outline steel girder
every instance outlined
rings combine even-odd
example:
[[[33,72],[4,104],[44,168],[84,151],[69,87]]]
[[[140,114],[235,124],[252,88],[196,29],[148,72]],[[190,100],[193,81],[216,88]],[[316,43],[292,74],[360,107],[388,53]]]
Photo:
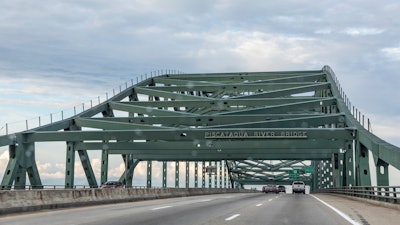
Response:
[[[34,154],[27,158],[22,153],[32,150],[36,142],[55,141],[65,141],[67,146],[66,169],[66,187],[73,185],[74,175],[73,171],[75,152],[79,153],[90,186],[98,186],[86,151],[96,150],[102,151],[101,183],[107,180],[108,154],[121,154],[126,165],[126,170],[119,180],[131,185],[134,167],[141,161],[155,160],[165,161],[193,161],[214,161],[225,160],[231,182],[235,182],[241,186],[245,184],[290,183],[287,171],[299,165],[311,165],[317,170],[322,162],[330,161],[334,163],[335,184],[368,184],[369,171],[366,167],[366,152],[372,151],[376,165],[387,171],[388,164],[400,169],[400,149],[387,143],[367,131],[353,116],[331,69],[326,66],[320,70],[301,71],[223,73],[197,74],[168,74],[147,79],[120,92],[106,101],[71,118],[19,133],[0,137],[0,146],[9,145],[11,154],[19,157],[11,157],[1,186],[26,183],[25,179],[20,179],[21,175],[28,172],[32,178],[31,182],[41,186],[40,177],[36,169]],[[387,174],[379,174],[378,183],[387,183]],[[313,176],[302,177],[307,181],[319,182],[315,172]],[[350,173],[354,164],[357,172]],[[203,171],[202,186],[206,185]],[[357,158],[351,158],[354,150]],[[274,160],[270,164],[267,160]]]

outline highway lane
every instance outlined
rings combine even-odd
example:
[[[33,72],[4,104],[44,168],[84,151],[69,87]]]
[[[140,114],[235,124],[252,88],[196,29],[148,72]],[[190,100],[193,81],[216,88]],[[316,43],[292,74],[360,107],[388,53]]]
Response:
[[[108,225],[112,224],[129,225],[142,224],[150,225],[154,224],[171,225],[180,225],[233,224],[240,225],[244,224],[248,225],[257,224],[294,224],[298,225],[303,224],[333,224],[351,224],[344,219],[331,209],[320,202],[310,195],[246,193],[247,194],[227,194],[200,196],[136,202],[78,208],[46,211],[16,215],[12,215],[0,217],[0,224],[15,225],[29,225],[33,224],[50,225],[58,224],[67,225]]]

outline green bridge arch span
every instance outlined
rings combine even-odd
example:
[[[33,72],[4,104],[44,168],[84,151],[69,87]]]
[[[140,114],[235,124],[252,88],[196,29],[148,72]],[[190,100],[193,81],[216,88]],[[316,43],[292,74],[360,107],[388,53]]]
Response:
[[[151,175],[152,161],[163,161],[163,186],[166,186],[167,162],[176,162],[176,185],[179,186],[179,161],[186,161],[186,178],[189,177],[188,162],[195,162],[195,187],[198,185],[198,163],[202,164],[202,185],[205,186],[205,173],[216,173],[219,164],[219,175],[226,174],[232,185],[261,184],[288,184],[295,179],[300,179],[310,184],[314,189],[335,186],[371,186],[371,172],[376,174],[378,185],[389,186],[388,165],[400,169],[400,149],[372,134],[370,121],[354,108],[343,91],[332,69],[328,65],[319,70],[190,74],[167,74],[149,78],[129,87],[98,105],[67,119],[17,133],[0,136],[0,146],[9,146],[10,158],[1,183],[1,189],[24,188],[28,180],[36,188],[43,188],[35,159],[35,143],[58,141],[65,142],[66,148],[61,151],[66,155],[65,188],[74,187],[75,154],[79,155],[90,187],[99,187],[87,151],[101,151],[102,158],[100,183],[108,180],[108,169],[109,154],[121,155],[125,163],[125,170],[119,180],[131,187],[135,167],[142,161],[147,161],[148,171],[147,187],[151,187]],[[369,171],[369,152],[371,152],[377,171]]]

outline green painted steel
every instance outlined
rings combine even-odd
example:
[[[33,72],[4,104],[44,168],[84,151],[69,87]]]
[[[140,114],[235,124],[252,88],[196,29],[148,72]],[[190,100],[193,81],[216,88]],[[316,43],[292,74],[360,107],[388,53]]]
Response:
[[[179,161],[186,162],[185,187],[190,187],[190,177],[194,180],[194,186],[198,188],[198,162],[202,162],[202,187],[206,187],[206,173],[208,173],[208,187],[225,185],[230,181],[230,187],[242,187],[247,184],[290,184],[294,178],[303,180],[315,189],[323,187],[357,185],[371,186],[371,172],[369,168],[369,154],[373,157],[376,168],[377,184],[389,185],[388,166],[400,169],[400,148],[389,144],[372,133],[370,121],[365,119],[351,104],[330,67],[325,66],[320,70],[191,74],[169,74],[148,78],[115,94],[105,101],[70,118],[15,134],[0,136],[0,146],[9,146],[10,158],[1,183],[1,189],[25,188],[27,174],[31,184],[41,188],[42,184],[35,160],[35,143],[60,141],[66,144],[65,188],[73,188],[75,183],[75,154],[78,152],[89,185],[97,188],[97,181],[89,157],[89,151],[101,151],[100,185],[108,180],[108,175],[110,155],[121,155],[126,168],[119,180],[128,187],[132,185],[134,170],[139,162],[147,162],[147,187],[152,187],[153,161],[162,161],[162,186],[167,188],[167,162],[175,162],[175,187],[179,187]],[[206,172],[206,164],[211,167],[212,161],[217,170],[216,175]],[[194,174],[192,178],[189,165],[194,162]],[[289,173],[297,168],[302,168],[295,176]]]
[[[68,188],[73,188],[74,184],[74,180],[75,162],[75,152],[77,151],[75,148],[75,143],[73,142],[67,142],[66,159],[65,181],[65,187]]]
[[[163,161],[162,172],[162,187],[165,188],[167,187],[167,162],[165,161]]]
[[[101,167],[101,178],[100,183],[101,185],[108,181],[108,168],[109,156],[107,148],[102,150]]]
[[[88,182],[90,187],[93,188],[97,188],[98,186],[90,161],[89,156],[86,150],[78,150],[78,154],[81,161],[82,165],[84,171]]]
[[[147,188],[151,188],[152,186],[152,161],[147,161],[147,186],[146,184]]]
[[[189,168],[189,161],[186,161],[185,164],[185,179],[186,177],[185,182],[185,187],[188,188],[189,188],[189,171],[190,173]]]
[[[194,176],[194,187],[197,188],[198,188],[198,163],[196,160],[194,170],[195,170],[194,173],[195,173]]]
[[[176,161],[175,164],[175,187],[178,188],[179,188],[179,178],[180,170],[179,161]]]

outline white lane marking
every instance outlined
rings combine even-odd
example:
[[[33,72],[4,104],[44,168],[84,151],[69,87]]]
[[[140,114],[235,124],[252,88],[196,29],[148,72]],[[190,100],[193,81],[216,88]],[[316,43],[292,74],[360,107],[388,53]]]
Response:
[[[212,199],[205,199],[203,200],[198,201],[200,202],[206,202],[214,200]]]
[[[274,199],[270,199],[267,201],[272,201]]]
[[[257,204],[256,206],[258,207],[264,205],[262,204]]]
[[[236,214],[232,216],[225,219],[227,221],[233,220],[234,219],[239,216],[240,216],[240,214]]]
[[[171,206],[164,206],[160,207],[154,208],[151,210],[157,210],[173,207]]]
[[[353,225],[360,225],[360,223],[356,222],[358,221],[355,221],[345,214],[332,206],[325,202],[315,196],[311,194],[310,195],[328,207],[334,211],[349,222]]]

